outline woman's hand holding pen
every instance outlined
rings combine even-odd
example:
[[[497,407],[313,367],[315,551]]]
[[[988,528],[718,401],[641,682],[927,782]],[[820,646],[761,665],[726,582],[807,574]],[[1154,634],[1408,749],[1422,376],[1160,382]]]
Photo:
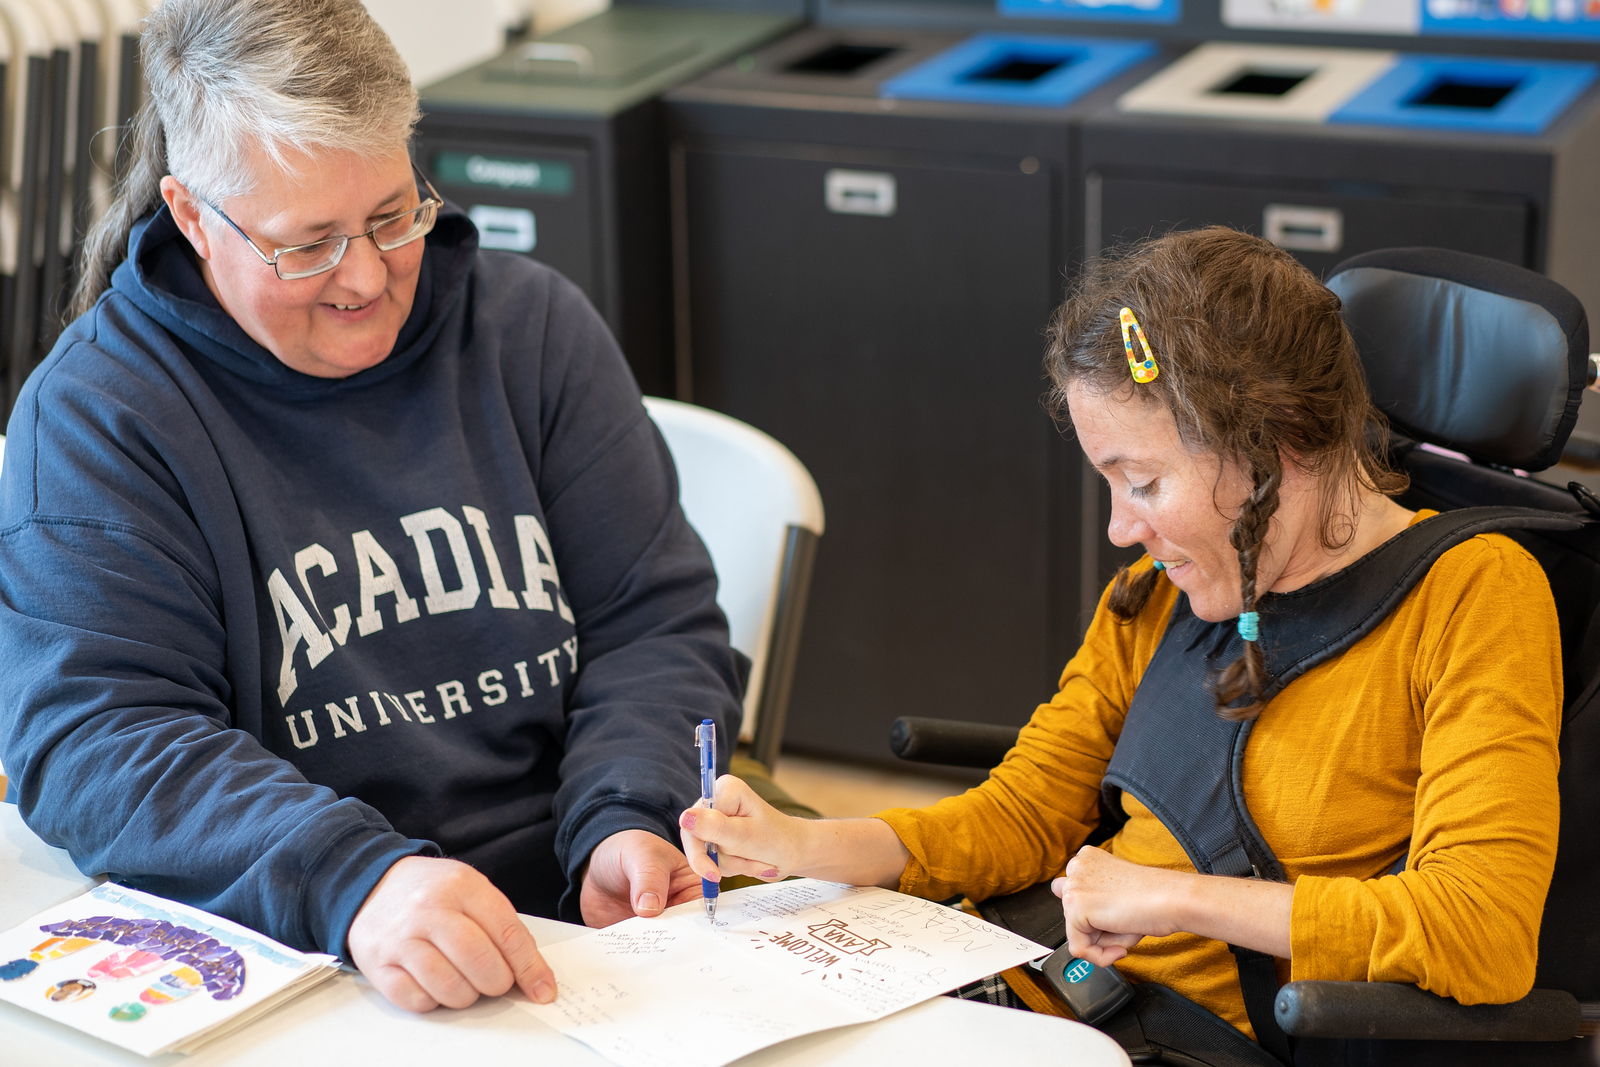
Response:
[[[757,796],[744,781],[731,775],[722,775],[716,782],[714,810],[699,803],[680,814],[679,825],[685,853],[699,877],[712,880],[739,874],[770,880],[787,877],[799,863],[804,851],[802,820],[781,813]],[[717,844],[720,864],[713,862],[706,853],[706,844]]]
[[[910,855],[888,824],[877,819],[807,820],[783,814],[761,799],[746,783],[730,774],[717,779],[713,811],[698,804],[680,814],[679,823],[685,854],[699,877],[711,879],[744,874],[768,881],[799,875],[852,884],[895,887]],[[720,849],[719,864],[712,864],[704,849],[711,842]]]

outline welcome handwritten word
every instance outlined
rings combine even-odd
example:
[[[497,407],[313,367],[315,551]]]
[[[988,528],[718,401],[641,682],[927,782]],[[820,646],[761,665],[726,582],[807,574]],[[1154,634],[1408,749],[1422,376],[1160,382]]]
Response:
[[[807,961],[826,967],[831,967],[839,962],[840,957],[834,954],[827,948],[817,945],[791,932],[773,933],[761,931],[763,935],[767,936],[771,944],[781,947]]]

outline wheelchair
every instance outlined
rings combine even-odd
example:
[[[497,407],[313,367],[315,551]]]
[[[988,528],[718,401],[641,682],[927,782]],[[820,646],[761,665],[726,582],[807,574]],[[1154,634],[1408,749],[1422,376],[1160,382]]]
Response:
[[[1270,1012],[1288,1039],[1289,1067],[1515,1064],[1593,1066],[1599,1062],[1600,990],[1600,498],[1575,481],[1563,488],[1531,476],[1558,461],[1575,424],[1584,388],[1595,384],[1600,356],[1589,356],[1585,310],[1569,292],[1540,274],[1493,260],[1441,249],[1413,248],[1371,252],[1340,263],[1328,277],[1359,349],[1374,402],[1390,421],[1388,457],[1411,476],[1411,487],[1399,502],[1414,510],[1513,505],[1578,519],[1565,530],[1505,530],[1539,561],[1549,578],[1560,620],[1565,702],[1559,747],[1560,831],[1556,865],[1542,920],[1535,989],[1513,1004],[1466,1006],[1406,984],[1300,980],[1279,989]],[[1016,729],[904,716],[893,724],[890,748],[903,760],[986,769],[999,764],[1016,741]],[[1135,1062],[1216,1065],[1285,1062],[1257,1045],[1242,1059],[1201,1036],[1191,1047],[1128,1048]],[[979,903],[983,913],[1010,926],[1005,898]]]

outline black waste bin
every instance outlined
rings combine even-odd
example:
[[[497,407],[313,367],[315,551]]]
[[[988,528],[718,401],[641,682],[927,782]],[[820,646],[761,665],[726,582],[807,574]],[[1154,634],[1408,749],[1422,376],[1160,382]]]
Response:
[[[1086,242],[1092,253],[1154,232],[1219,223],[1267,236],[1320,275],[1346,257],[1378,248],[1427,244],[1489,256],[1545,272],[1577,294],[1592,314],[1600,313],[1600,201],[1600,94],[1593,64],[1527,58],[1508,60],[1216,44],[1197,49],[1084,122],[1081,157],[1086,199]],[[1373,71],[1308,109],[1292,99],[1331,64],[1359,62],[1374,56]],[[1579,426],[1600,432],[1600,412],[1586,405]]]
[[[502,56],[423,88],[416,149],[418,162],[444,195],[468,210],[479,227],[485,247],[525,252],[563,272],[586,292],[618,337],[644,391],[670,395],[670,264],[668,246],[666,157],[657,98],[661,92],[797,25],[791,15],[621,6],[544,37],[512,46]]]
[[[965,102],[1039,97],[1061,79],[1109,69],[1070,39],[816,29],[803,31],[666,95],[673,149],[680,396],[748,421],[788,445],[817,479],[830,527],[818,553],[785,747],[857,760],[890,762],[889,724],[906,713],[1017,725],[1052,692],[1101,583],[1096,560],[1084,575],[1082,496],[1095,497],[1074,442],[1061,436],[1041,406],[1043,333],[1080,242],[1073,211],[1075,121],[1147,68],[1155,49],[1107,40],[1119,70],[1068,104]],[[941,77],[951,99],[914,99],[898,93],[938,94]]]

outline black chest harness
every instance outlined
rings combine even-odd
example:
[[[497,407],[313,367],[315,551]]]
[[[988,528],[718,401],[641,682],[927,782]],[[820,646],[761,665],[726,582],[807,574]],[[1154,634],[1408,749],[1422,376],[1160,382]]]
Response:
[[[1102,838],[1126,821],[1121,802],[1124,791],[1148,807],[1179,842],[1199,873],[1287,881],[1279,860],[1249,814],[1242,791],[1242,764],[1253,723],[1219,719],[1208,681],[1243,651],[1235,620],[1207,622],[1193,615],[1186,595],[1179,598],[1162,639],[1139,684],[1102,783]],[[1268,700],[1308,671],[1344,652],[1379,625],[1419,582],[1442,553],[1480,533],[1511,529],[1578,529],[1582,520],[1547,511],[1508,507],[1484,507],[1447,512],[1411,526],[1347,568],[1294,592],[1262,595],[1258,603],[1262,650],[1272,681],[1264,697]],[[1289,1040],[1273,1018],[1277,984],[1273,957],[1233,945],[1247,1012],[1261,1046],[1285,1064],[1293,1062]],[[1018,906],[1007,909],[1002,899],[985,903],[983,913],[1027,935],[1026,925],[1057,946],[1065,939],[1059,900],[1043,900],[1034,889],[1015,895]],[[1023,905],[1022,897],[1034,893],[1035,905]]]

